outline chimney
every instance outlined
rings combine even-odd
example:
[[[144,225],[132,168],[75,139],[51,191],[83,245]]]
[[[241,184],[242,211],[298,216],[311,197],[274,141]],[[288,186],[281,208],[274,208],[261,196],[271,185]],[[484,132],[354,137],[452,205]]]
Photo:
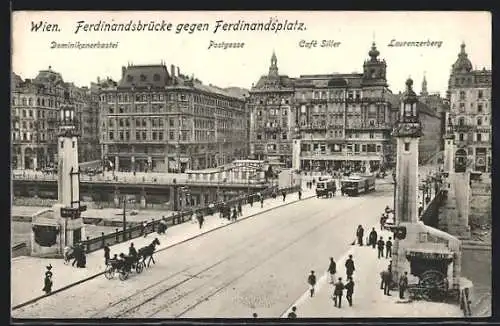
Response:
[[[180,69],[177,65],[177,75],[180,76],[181,76]]]
[[[170,68],[171,70],[171,77],[175,77],[175,66],[172,64]]]
[[[124,78],[126,70],[126,67],[124,66],[122,66],[122,78]]]

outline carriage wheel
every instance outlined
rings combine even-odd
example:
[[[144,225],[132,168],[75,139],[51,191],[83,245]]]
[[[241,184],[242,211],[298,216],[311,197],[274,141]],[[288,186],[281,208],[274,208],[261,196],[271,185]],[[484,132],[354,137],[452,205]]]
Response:
[[[141,273],[143,271],[144,267],[143,262],[141,261],[137,263],[136,266],[136,271],[137,273]]]
[[[129,272],[127,271],[121,270],[123,271],[120,271],[119,275],[119,279],[122,281],[126,280],[128,278],[129,274]]]
[[[108,265],[105,270],[105,274],[104,274],[105,276],[108,280],[114,278],[115,270],[112,266]]]
[[[444,274],[438,271],[430,270],[423,273],[420,278],[419,285],[421,289],[422,299],[429,301],[438,301],[442,300],[445,296],[447,289],[447,285],[446,278]]]

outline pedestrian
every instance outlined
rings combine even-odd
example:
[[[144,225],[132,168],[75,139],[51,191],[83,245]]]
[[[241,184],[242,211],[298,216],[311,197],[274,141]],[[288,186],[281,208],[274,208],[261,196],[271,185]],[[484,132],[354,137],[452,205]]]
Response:
[[[373,226],[372,230],[369,235],[369,244],[373,247],[371,248],[375,249],[377,242],[377,232],[376,232],[374,227]]]
[[[301,190],[299,188],[298,195],[299,200],[301,200],[302,194]]]
[[[261,194],[260,197],[261,208],[263,208],[264,200],[264,198]]]
[[[109,261],[110,257],[110,251],[109,244],[106,244],[104,247],[104,251],[105,265],[107,265]]]
[[[147,221],[143,221],[142,226],[142,232],[144,236],[145,239],[147,236],[147,225],[148,225]]]
[[[47,294],[51,293],[51,292],[53,284],[52,278],[53,274],[51,271],[52,267],[49,263],[49,266],[45,267],[47,268],[47,271],[45,273],[44,286],[42,290],[43,291]]]
[[[295,319],[293,318],[297,318],[296,311],[297,307],[296,309],[296,306],[293,306],[291,311],[288,315],[287,317],[290,318]]]
[[[383,241],[383,237],[381,236],[377,243],[378,253],[378,257],[379,259],[384,257],[384,250],[385,242]]]
[[[385,214],[388,214],[392,212],[393,211],[389,208],[388,204],[385,209]]]
[[[236,207],[234,207],[232,213],[232,220],[235,221],[237,220],[238,213]]]
[[[388,240],[387,240],[385,245],[386,249],[386,259],[392,257],[392,243],[391,238],[390,236]]]
[[[390,291],[391,279],[392,273],[388,271],[390,270],[385,270],[384,272],[383,270],[382,277],[383,285],[384,295],[391,296]]]
[[[337,283],[335,283],[334,288],[334,303],[335,307],[341,308],[341,304],[344,287],[345,287],[343,283],[342,284],[342,279],[343,278],[339,277]]]
[[[76,266],[74,265],[79,261],[81,254],[81,246],[80,248],[79,244],[76,244],[73,250],[73,258],[72,267]],[[77,266],[78,268],[78,263]]]
[[[81,268],[85,268],[86,266],[86,256],[85,251],[83,245],[84,244],[80,244],[80,254],[79,261],[77,263],[77,267]]]
[[[199,229],[201,229],[204,222],[204,218],[202,212],[201,214],[201,210],[197,215],[197,222],[198,220]]]
[[[286,192],[284,191],[282,191],[283,202],[285,202],[286,196]]]
[[[384,226],[386,221],[386,218],[384,214],[382,214],[380,220],[380,226],[381,230],[384,230]]]
[[[253,208],[253,195],[250,195],[248,198],[248,200],[251,208],[252,206]]]
[[[190,216],[191,222],[192,224],[196,224],[197,222],[197,214],[195,214],[195,213],[192,209],[190,212]]]
[[[334,284],[335,279],[334,277],[336,273],[336,264],[333,258],[334,257],[330,257],[330,265],[329,263],[328,271],[330,275],[330,283],[333,284]]]
[[[313,297],[315,289],[316,281],[316,277],[313,270],[312,272],[311,270],[310,276],[309,274],[308,279],[307,281],[310,287],[310,297]]]
[[[349,304],[349,306],[352,306],[352,297],[354,289],[354,285],[355,285],[353,280],[351,276],[350,278],[349,276],[348,281],[345,285],[346,291],[346,298]]]
[[[346,273],[347,277],[351,277],[353,273],[355,270],[354,262],[352,258],[354,256],[350,255],[349,254],[349,258],[346,260],[345,265],[346,269]]]
[[[407,272],[405,272],[404,275],[401,276],[399,282],[399,297],[400,299],[404,299],[404,294],[406,290],[408,287],[408,281]]]
[[[363,242],[364,230],[362,226],[363,225],[358,225],[358,227],[356,233],[357,239],[358,241],[358,245],[361,246],[363,245]]]
[[[238,211],[238,215],[241,216],[242,216],[242,206],[241,202],[242,201],[238,202],[238,208],[237,206]]]

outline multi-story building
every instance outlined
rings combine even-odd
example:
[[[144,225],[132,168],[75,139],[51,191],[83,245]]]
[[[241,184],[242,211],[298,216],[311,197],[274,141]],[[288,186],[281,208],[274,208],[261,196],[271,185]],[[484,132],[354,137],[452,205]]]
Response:
[[[251,157],[258,160],[268,160],[270,163],[278,165],[280,164],[287,165],[291,164],[292,152],[291,144],[296,124],[296,117],[294,103],[294,91],[293,80],[285,75],[280,75],[278,71],[277,60],[276,54],[273,52],[268,74],[261,77],[257,83],[253,85],[249,93],[248,106],[250,113],[250,149]]]
[[[444,141],[443,136],[446,129],[446,116],[449,111],[449,102],[447,98],[443,98],[439,92],[429,93],[427,89],[427,82],[424,74],[420,95],[418,98],[420,102],[424,103],[430,110],[429,112],[434,112],[439,118],[441,123],[440,130],[440,140],[438,140],[440,145],[440,151],[444,150]],[[424,116],[426,113],[424,112]]]
[[[215,86],[203,84],[200,80],[180,74],[180,69],[171,65],[170,72],[163,63],[159,65],[130,65],[123,67],[121,79],[118,83],[108,82],[100,88],[100,118],[101,142],[104,158],[110,161],[116,170],[141,171],[183,171],[187,169],[201,169],[219,166],[238,158],[246,158],[248,154],[247,129],[247,112],[244,98],[231,95],[225,90]]]
[[[96,148],[89,147],[85,144],[95,144],[97,137],[97,130],[94,124],[88,125],[88,121],[97,119],[97,107],[90,100],[86,89],[77,87],[71,83],[65,83],[60,73],[55,72],[50,67],[46,70],[41,70],[35,78],[24,80],[13,72],[11,76],[11,112],[12,167],[22,169],[34,169],[57,164],[57,128],[58,110],[61,104],[69,102],[75,105],[82,142],[79,151],[79,160],[83,162],[92,158],[98,159],[99,155]]]
[[[369,166],[373,171],[383,165],[393,165],[393,158],[391,137],[392,123],[399,106],[388,87],[386,77],[386,61],[378,59],[379,53],[374,43],[363,66],[363,73],[312,75],[303,75],[294,79],[284,75],[278,75],[276,55],[272,57],[268,75],[261,78],[250,94],[252,105],[252,135],[251,139],[252,153],[258,159],[268,159],[276,153],[268,150],[279,149],[279,157],[283,163],[287,163],[287,158],[292,155],[291,143],[294,136],[300,137],[301,169],[309,170],[316,169],[335,169],[344,168],[361,169]],[[281,112],[286,112],[287,116],[282,114],[276,119],[276,108]],[[284,128],[282,121],[290,122]]]
[[[471,170],[483,172],[491,172],[491,142],[492,138],[491,127],[491,91],[492,79],[491,70],[474,70],[471,62],[465,50],[465,44],[462,44],[460,52],[456,61],[453,65],[449,81],[450,111],[447,123],[451,122],[454,127],[455,142],[456,148],[456,156],[467,157],[468,164]]]

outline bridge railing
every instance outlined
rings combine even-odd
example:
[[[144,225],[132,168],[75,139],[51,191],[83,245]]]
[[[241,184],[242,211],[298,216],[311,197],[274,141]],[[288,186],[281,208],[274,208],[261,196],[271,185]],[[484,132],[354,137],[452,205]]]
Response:
[[[145,232],[150,233],[157,232],[161,217],[154,219],[148,223],[146,227],[142,225],[127,226],[125,232],[117,228],[115,232],[107,234],[102,233],[102,235],[98,237],[90,239],[88,236],[86,240],[81,242],[84,246],[87,253],[102,249],[106,244],[111,245],[124,242],[129,240],[143,236]],[[170,216],[166,217],[167,226],[174,225],[190,221],[192,214],[200,212],[204,215],[213,214],[219,212],[220,206],[223,203],[230,207],[236,206],[239,202],[242,205],[249,203],[251,199],[254,203],[258,200],[257,193],[233,198],[223,202],[214,203],[214,209],[207,206],[202,208],[194,208],[177,213]],[[264,199],[271,197],[275,193],[280,194],[284,191],[286,194],[297,192],[300,188],[300,186],[296,186],[292,187],[279,189],[277,188],[269,188],[260,192]]]

